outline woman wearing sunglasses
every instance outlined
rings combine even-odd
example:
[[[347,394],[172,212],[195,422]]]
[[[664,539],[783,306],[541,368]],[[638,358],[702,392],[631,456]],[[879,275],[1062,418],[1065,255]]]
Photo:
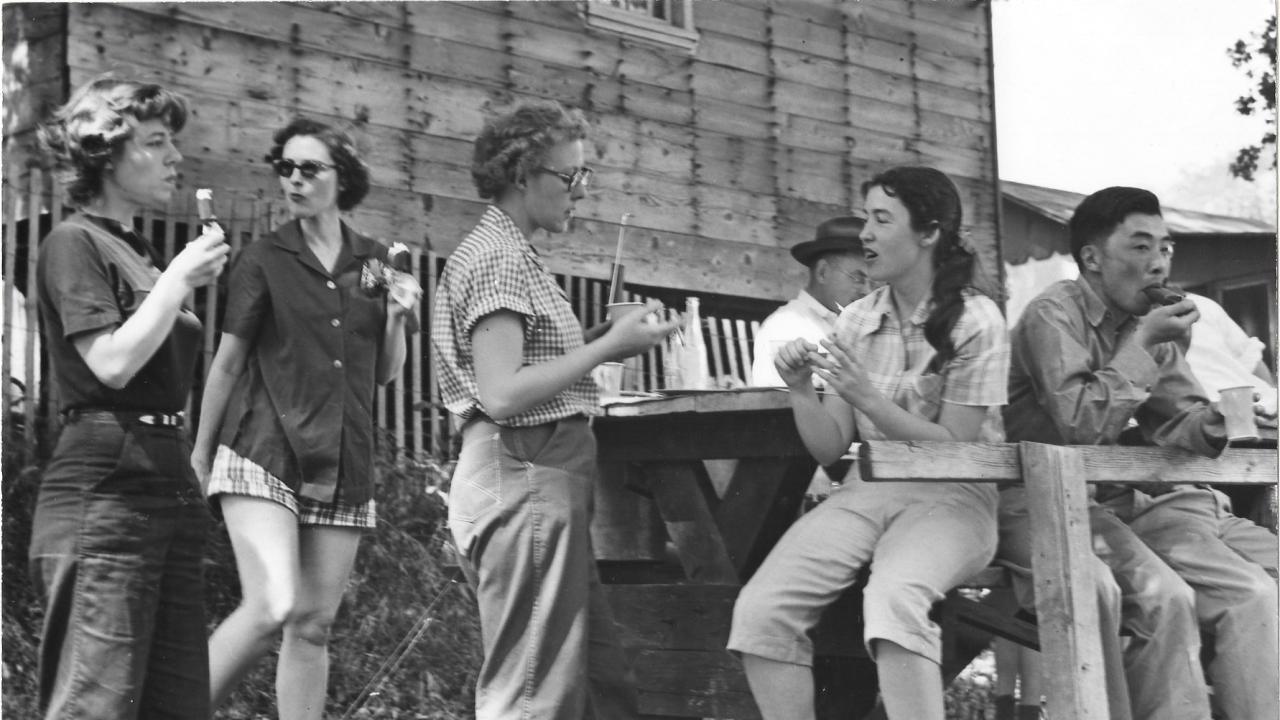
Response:
[[[610,609],[601,594],[589,532],[596,467],[595,440],[586,418],[598,413],[598,389],[588,374],[594,366],[646,351],[675,329],[677,321],[657,323],[637,312],[585,334],[566,297],[530,241],[536,232],[564,233],[591,174],[584,166],[585,119],[553,102],[525,105],[486,124],[474,146],[472,175],[481,197],[492,201],[479,222],[448,259],[433,305],[432,340],[444,401],[461,427],[462,445],[450,492],[449,523],[463,570],[477,594],[485,657],[477,679],[476,719],[521,718],[626,719],[637,715]],[[654,300],[646,309],[657,312],[662,305]]]
[[[37,273],[44,342],[50,357],[54,390],[65,423],[39,488],[29,552],[33,577],[46,605],[40,651],[39,702],[45,718],[164,719],[209,717],[203,561],[210,514],[186,460],[191,448],[182,429],[182,411],[191,387],[202,325],[185,300],[194,289],[212,282],[223,269],[230,251],[221,230],[212,225],[183,248],[161,272],[152,243],[133,230],[135,216],[143,209],[164,210],[174,192],[182,156],[173,143],[188,118],[186,99],[157,85],[102,76],[77,90],[40,130],[40,142],[57,165],[76,213],[56,224],[40,244]]]
[[[223,335],[205,389],[192,464],[224,517],[238,564],[243,596],[240,606],[217,628],[210,639],[211,689],[215,708],[281,637],[276,684],[280,719],[321,718],[327,689],[329,631],[353,566],[361,531],[374,526],[374,392],[399,373],[406,353],[405,333],[422,291],[408,273],[390,272],[385,293],[369,293],[360,277],[386,268],[387,248],[342,223],[339,213],[357,206],[369,189],[369,173],[347,134],[319,122],[299,118],[275,134],[270,156],[293,220],[243,250],[231,273]]]
[[[869,278],[885,284],[844,309],[823,347],[800,338],[781,349],[774,364],[789,390],[797,428],[808,450],[824,465],[839,459],[856,435],[865,440],[988,441],[1003,439],[998,408],[1005,403],[1010,350],[999,306],[971,286],[976,259],[961,235],[961,196],[948,176],[930,167],[896,167],[871,178],[862,188],[867,219],[861,234]],[[741,653],[749,683],[765,720],[803,720],[814,717],[811,631],[823,610],[855,581],[861,568],[871,562],[871,575],[863,595],[864,634],[869,653],[877,664],[881,696],[890,720],[943,720],[940,629],[929,616],[933,603],[992,559],[996,543],[996,489],[992,484],[848,482],[790,528],[743,589],[736,603],[728,647]],[[814,374],[823,379],[831,395],[821,399],[810,380]]]

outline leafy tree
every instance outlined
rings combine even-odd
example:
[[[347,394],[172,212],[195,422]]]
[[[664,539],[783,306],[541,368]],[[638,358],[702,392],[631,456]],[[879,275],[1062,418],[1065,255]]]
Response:
[[[1240,114],[1248,116],[1260,111],[1265,113],[1266,130],[1259,144],[1241,148],[1230,168],[1232,175],[1248,180],[1253,180],[1265,147],[1270,149],[1271,167],[1275,168],[1276,120],[1276,65],[1277,17],[1273,14],[1268,20],[1262,35],[1253,34],[1253,46],[1244,40],[1237,40],[1234,46],[1228,49],[1228,54],[1235,68],[1244,68],[1245,74],[1255,85],[1248,94],[1236,99],[1236,109]],[[1259,99],[1263,107],[1259,109]]]

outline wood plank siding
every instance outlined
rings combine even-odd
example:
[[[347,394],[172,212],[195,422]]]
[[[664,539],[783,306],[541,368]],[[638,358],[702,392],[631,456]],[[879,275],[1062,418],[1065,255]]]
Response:
[[[62,6],[6,5],[6,21],[36,7],[26,35],[30,57],[65,58],[65,78],[50,78],[46,60],[30,98],[48,97],[51,82],[64,92],[107,70],[155,79],[182,91],[193,101],[193,118],[181,137],[185,191],[198,184],[245,197],[272,198],[279,192],[262,159],[273,131],[297,113],[315,116],[350,129],[370,163],[375,187],[353,221],[368,233],[447,255],[483,210],[469,178],[471,143],[485,119],[530,98],[550,98],[585,111],[594,128],[587,157],[598,172],[570,233],[538,240],[555,272],[606,278],[621,214],[631,212],[626,278],[637,285],[775,300],[792,297],[803,273],[785,249],[810,238],[817,223],[861,204],[859,186],[880,168],[906,163],[935,165],[955,178],[963,196],[965,215],[989,268],[998,268],[998,217],[988,9],[983,3],[828,0],[739,0],[692,4],[697,45],[692,54],[633,40],[586,25],[581,2],[268,3],[79,3]],[[13,124],[6,110],[6,140],[19,140],[41,108],[21,105]],[[6,59],[22,31],[6,27]]]

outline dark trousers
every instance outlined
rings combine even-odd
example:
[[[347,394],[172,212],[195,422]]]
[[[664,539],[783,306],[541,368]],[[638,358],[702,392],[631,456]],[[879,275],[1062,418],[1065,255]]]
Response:
[[[190,447],[180,429],[141,425],[97,413],[77,419],[66,426],[39,489],[29,560],[35,583],[47,604],[40,650],[40,702],[46,718],[145,719],[199,720],[210,716],[209,675],[202,564],[211,515],[189,463]]]

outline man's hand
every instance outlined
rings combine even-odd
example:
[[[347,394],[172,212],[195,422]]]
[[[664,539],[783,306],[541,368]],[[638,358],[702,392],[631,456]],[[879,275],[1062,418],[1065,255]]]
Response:
[[[1193,302],[1188,298],[1171,305],[1154,307],[1144,316],[1139,319],[1135,334],[1137,341],[1148,350],[1161,343],[1171,341],[1185,341],[1189,340],[1192,325],[1199,319],[1200,315]]]

